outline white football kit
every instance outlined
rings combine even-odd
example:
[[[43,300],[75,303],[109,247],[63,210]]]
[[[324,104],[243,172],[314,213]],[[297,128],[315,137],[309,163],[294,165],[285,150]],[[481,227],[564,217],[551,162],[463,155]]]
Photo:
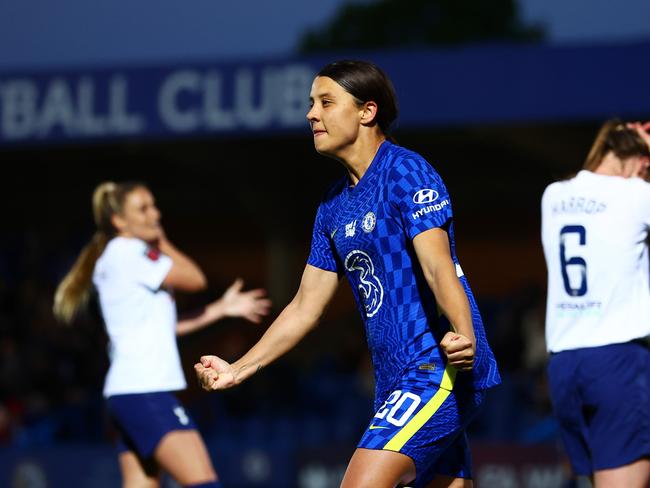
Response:
[[[93,276],[93,282],[98,292],[102,314],[110,341],[110,367],[104,384],[104,396],[123,394],[183,390],[186,386],[176,341],[177,314],[173,297],[167,290],[161,288],[162,283],[172,266],[172,259],[163,254],[156,255],[149,253],[147,243],[137,238],[114,237],[96,263]]]
[[[601,175],[584,170],[571,179],[554,183],[547,187],[542,198],[542,239],[548,272],[548,284],[546,322],[546,337],[547,349],[553,352],[625,342],[650,335],[650,296],[648,246],[647,242],[650,225],[650,185],[639,178],[627,178]]]

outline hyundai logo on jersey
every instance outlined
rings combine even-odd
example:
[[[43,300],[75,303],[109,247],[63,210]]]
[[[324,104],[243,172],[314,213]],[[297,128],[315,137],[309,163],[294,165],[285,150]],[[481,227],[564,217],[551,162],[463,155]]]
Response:
[[[413,197],[413,202],[417,204],[425,204],[430,203],[434,201],[439,197],[438,192],[432,189],[422,189],[417,192]]]

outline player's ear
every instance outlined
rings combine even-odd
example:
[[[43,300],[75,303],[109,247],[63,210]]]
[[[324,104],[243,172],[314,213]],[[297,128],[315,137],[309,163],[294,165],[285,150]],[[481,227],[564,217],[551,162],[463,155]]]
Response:
[[[369,125],[375,121],[377,115],[378,109],[378,105],[373,101],[364,102],[364,103],[361,107],[361,123],[365,125]]]
[[[119,232],[120,232],[124,231],[128,224],[126,220],[120,215],[116,213],[115,213],[111,215],[111,222],[114,228]]]

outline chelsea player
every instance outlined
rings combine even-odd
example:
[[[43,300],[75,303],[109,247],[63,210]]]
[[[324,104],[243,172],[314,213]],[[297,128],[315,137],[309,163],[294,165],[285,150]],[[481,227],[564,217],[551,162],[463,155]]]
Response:
[[[317,151],[342,163],[348,174],[328,192],[317,211],[310,254],[297,294],[259,341],[241,358],[231,365],[215,356],[203,356],[195,368],[202,386],[209,391],[236,385],[291,349],[318,323],[337,287],[341,276],[345,274],[350,282],[364,323],[375,371],[376,387],[375,412],[351,459],[341,486],[348,488],[390,488],[412,483],[417,487],[472,487],[470,459],[465,430],[483,400],[484,390],[500,382],[494,357],[487,343],[480,315],[455,253],[453,220],[449,195],[438,173],[419,155],[392,143],[386,137],[398,111],[392,83],[376,65],[361,61],[340,61],[325,66],[316,76],[310,93],[311,108],[307,114]]]

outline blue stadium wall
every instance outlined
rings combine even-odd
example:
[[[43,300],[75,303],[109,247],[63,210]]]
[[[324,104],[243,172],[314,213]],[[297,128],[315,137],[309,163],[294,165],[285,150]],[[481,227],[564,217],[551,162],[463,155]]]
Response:
[[[305,115],[308,109],[308,93],[314,74],[325,63],[342,58],[360,58],[372,60],[384,68],[394,81],[401,106],[400,129],[508,123],[598,120],[612,116],[635,118],[650,115],[650,65],[648,61],[650,42],[608,46],[551,47],[540,45],[501,45],[432,50],[357,52],[260,62],[193,62],[156,66],[114,66],[83,69],[56,69],[39,72],[0,72],[0,146],[120,139],[149,139],[204,135],[308,133]]]

